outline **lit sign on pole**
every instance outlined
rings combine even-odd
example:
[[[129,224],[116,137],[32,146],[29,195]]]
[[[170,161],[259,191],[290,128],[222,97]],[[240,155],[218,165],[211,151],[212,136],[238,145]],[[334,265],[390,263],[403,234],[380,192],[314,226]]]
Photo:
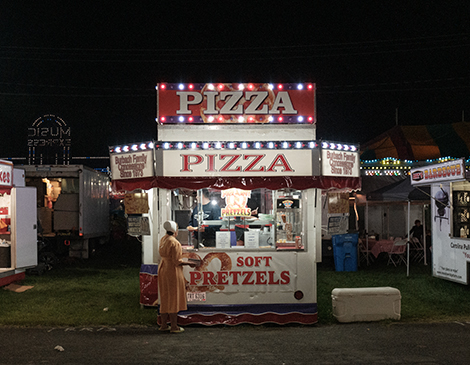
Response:
[[[60,117],[49,114],[35,120],[32,125],[28,129],[29,164],[68,164],[70,159],[71,141],[71,129]]]

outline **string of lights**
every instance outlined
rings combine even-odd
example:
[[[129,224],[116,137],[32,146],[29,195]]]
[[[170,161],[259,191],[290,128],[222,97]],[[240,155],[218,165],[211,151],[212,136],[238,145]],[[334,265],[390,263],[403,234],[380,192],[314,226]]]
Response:
[[[143,62],[147,63],[176,62],[194,62],[207,60],[208,56],[212,60],[253,60],[269,58],[271,59],[310,58],[361,56],[376,54],[405,53],[413,51],[425,51],[441,49],[469,47],[468,33],[445,35],[359,42],[321,44],[289,45],[247,47],[199,48],[151,49],[147,48],[129,49],[114,49],[78,48],[60,47],[56,48],[46,47],[28,47],[0,46],[3,53],[8,52],[7,55],[0,55],[0,59],[8,60],[35,61],[88,62],[101,63]],[[192,58],[187,58],[190,53]]]

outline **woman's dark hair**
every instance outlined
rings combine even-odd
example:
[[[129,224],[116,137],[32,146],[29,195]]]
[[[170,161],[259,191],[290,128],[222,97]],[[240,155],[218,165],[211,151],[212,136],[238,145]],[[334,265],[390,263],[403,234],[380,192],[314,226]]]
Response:
[[[168,231],[165,233],[170,236],[174,235],[174,232]]]

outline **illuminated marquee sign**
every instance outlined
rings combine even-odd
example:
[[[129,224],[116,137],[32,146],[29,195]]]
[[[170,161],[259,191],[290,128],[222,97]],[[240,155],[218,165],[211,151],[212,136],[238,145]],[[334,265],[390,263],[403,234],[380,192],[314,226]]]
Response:
[[[190,151],[168,150],[163,152],[163,176],[173,177],[235,176],[239,177],[248,176],[312,176],[312,150],[275,150],[213,151]]]
[[[157,121],[162,124],[167,123],[281,123],[305,123],[310,124],[315,123],[315,84],[277,84],[255,83],[185,84],[162,83],[157,85]]]
[[[411,182],[412,185],[420,185],[429,184],[433,182],[453,181],[465,179],[465,165],[463,159],[459,159],[448,162],[423,167],[415,168],[410,170]]]
[[[35,120],[28,130],[29,163],[51,164],[68,163],[70,158],[71,140],[71,128],[58,116],[48,114]]]

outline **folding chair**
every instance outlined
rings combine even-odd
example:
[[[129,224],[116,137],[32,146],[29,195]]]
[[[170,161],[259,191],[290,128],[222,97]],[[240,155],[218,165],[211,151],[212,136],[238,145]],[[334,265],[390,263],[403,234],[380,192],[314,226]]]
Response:
[[[424,261],[424,254],[425,254],[424,250],[424,246],[418,238],[414,237],[412,237],[410,243],[410,253],[412,257],[412,260],[417,262]]]
[[[394,266],[400,265],[402,263],[406,264],[406,253],[407,241],[405,240],[404,240],[399,239],[395,240],[393,245],[389,253],[388,252],[389,259],[387,263],[388,266],[391,262]]]
[[[367,266],[368,265],[375,260],[371,252],[370,248],[370,246],[368,250],[365,242],[361,239],[360,238],[358,243],[359,253],[359,258],[360,262],[358,263],[366,262]]]

